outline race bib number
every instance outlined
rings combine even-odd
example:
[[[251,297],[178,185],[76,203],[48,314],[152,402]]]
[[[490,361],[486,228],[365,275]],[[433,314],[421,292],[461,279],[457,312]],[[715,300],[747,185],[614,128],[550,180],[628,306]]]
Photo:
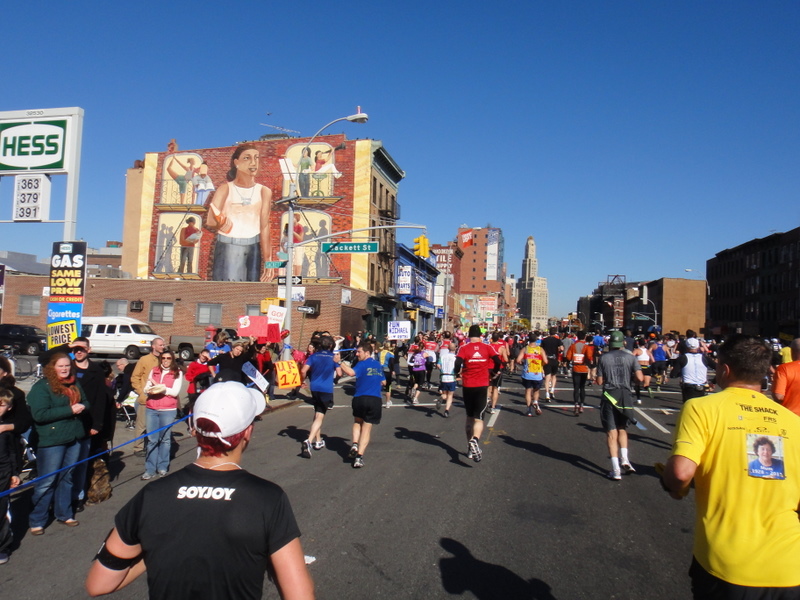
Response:
[[[275,363],[277,386],[279,388],[293,388],[301,385],[300,375],[297,363],[292,360],[290,361],[279,361]]]
[[[580,365],[584,364],[584,354],[579,354],[577,353],[573,355],[573,364]]]

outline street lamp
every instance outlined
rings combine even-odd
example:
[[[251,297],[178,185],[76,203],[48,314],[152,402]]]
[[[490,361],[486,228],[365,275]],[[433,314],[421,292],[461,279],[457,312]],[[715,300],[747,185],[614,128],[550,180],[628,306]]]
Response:
[[[286,315],[284,321],[284,328],[290,332],[285,339],[285,346],[290,346],[292,313],[292,279],[294,275],[294,203],[298,198],[296,191],[296,183],[293,176],[290,184],[289,197],[280,200],[275,203],[287,203],[288,207],[287,216],[287,253],[288,257],[286,270],[285,299]],[[337,122],[346,121],[357,123],[367,123],[368,115],[362,112],[359,105],[355,114],[333,120],[318,130],[305,145],[308,149],[316,137],[326,129]]]

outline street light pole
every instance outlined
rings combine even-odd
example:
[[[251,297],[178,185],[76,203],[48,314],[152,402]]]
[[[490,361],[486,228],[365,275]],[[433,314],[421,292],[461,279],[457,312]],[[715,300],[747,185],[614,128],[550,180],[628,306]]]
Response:
[[[284,340],[285,348],[291,346],[292,308],[293,308],[292,293],[294,270],[294,235],[295,231],[294,216],[294,203],[298,198],[296,191],[296,183],[293,177],[290,184],[289,197],[281,200],[276,203],[287,203],[288,207],[287,216],[287,253],[288,257],[286,270],[285,299],[286,314],[284,321],[284,328],[290,332]],[[318,136],[326,129],[337,122],[346,121],[365,124],[368,120],[368,115],[362,112],[359,105],[356,114],[336,119],[325,125],[316,132],[306,144],[306,148],[310,147],[314,140]]]

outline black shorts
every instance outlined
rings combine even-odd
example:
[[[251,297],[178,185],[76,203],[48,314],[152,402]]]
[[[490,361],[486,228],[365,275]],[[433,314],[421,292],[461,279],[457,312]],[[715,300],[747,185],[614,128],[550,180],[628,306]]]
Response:
[[[719,598],[736,598],[742,600],[793,600],[800,599],[800,586],[774,588],[743,586],[729,583],[707,572],[697,560],[693,557],[689,572],[693,597],[714,599]]]
[[[643,364],[640,363],[642,374],[643,376],[647,376],[651,375],[651,365],[647,365]]]
[[[667,361],[655,361],[651,366],[652,372],[657,375],[662,375],[666,373],[667,367]]]
[[[544,381],[542,380],[534,380],[523,378],[521,378],[522,384],[525,389],[531,389],[536,390],[540,389],[543,385]]]
[[[548,356],[548,363],[543,366],[543,370],[545,375],[558,375],[558,369],[559,365],[556,357],[552,357]]]
[[[312,404],[316,413],[320,413],[324,415],[333,405],[333,393],[311,391],[312,400]]]
[[[627,417],[623,416],[621,411],[615,409],[613,405],[606,399],[602,399],[600,408],[601,423],[605,432],[607,432],[618,429],[627,429],[628,421]]]
[[[502,384],[503,372],[500,370],[490,369],[490,387],[495,387],[499,388]]]
[[[472,387],[468,388],[462,388],[462,395],[466,410],[467,417],[478,419],[482,418],[482,414],[487,406],[487,387]]]
[[[382,402],[380,397],[374,396],[358,396],[353,398],[352,403],[352,411],[354,417],[362,419],[365,423],[376,424],[380,424],[382,413]]]
[[[412,372],[413,383],[420,387],[425,383],[426,371],[424,370],[417,371]]]

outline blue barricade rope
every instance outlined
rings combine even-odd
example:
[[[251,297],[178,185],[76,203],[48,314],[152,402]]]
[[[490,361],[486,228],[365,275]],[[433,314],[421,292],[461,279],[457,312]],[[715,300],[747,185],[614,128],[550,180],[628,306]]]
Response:
[[[107,453],[110,457],[112,452],[139,440],[147,438],[151,435],[169,429],[182,422],[187,420],[191,415],[187,415],[163,427],[135,438],[108,450],[103,451],[76,462],[72,464],[61,468],[49,474],[37,476],[35,479],[21,483],[18,487],[0,492],[0,499],[8,495],[19,492],[42,480],[56,475],[59,473],[75,467],[80,464],[95,459]]]

